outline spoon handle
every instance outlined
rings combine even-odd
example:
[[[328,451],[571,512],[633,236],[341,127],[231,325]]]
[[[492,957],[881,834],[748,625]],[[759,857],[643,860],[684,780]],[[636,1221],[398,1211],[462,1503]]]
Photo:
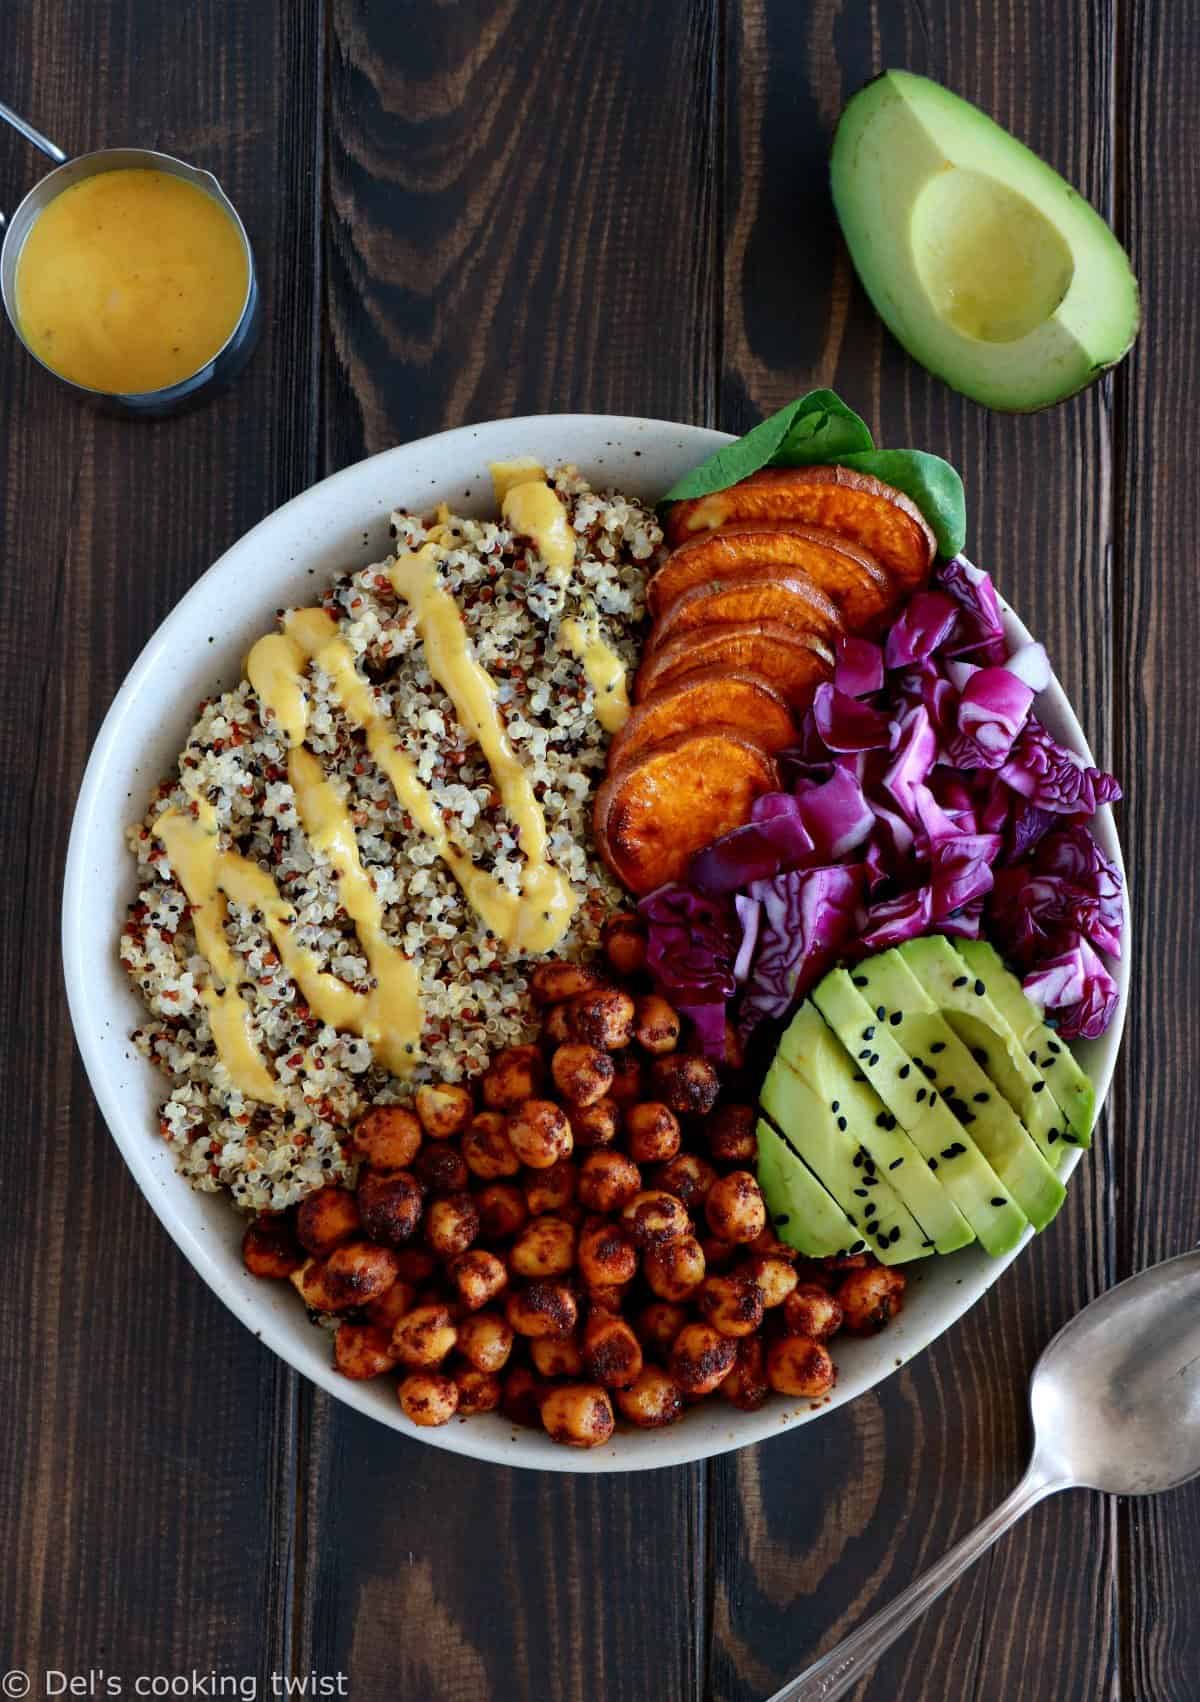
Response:
[[[64,151],[43,134],[4,103],[0,101],[0,118],[9,124],[30,142],[58,164],[66,163],[67,157]]]
[[[888,1647],[982,1554],[1039,1500],[1067,1485],[1046,1475],[1035,1460],[1014,1492],[970,1533],[902,1593],[798,1677],[779,1689],[769,1702],[835,1702],[860,1681]]]

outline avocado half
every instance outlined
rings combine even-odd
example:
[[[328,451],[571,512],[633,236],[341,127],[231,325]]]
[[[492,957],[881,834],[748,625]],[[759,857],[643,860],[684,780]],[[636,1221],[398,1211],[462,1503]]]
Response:
[[[904,71],[886,71],[851,98],[841,115],[831,153],[833,200],[855,267],[875,308],[900,343],[921,363],[967,397],[999,410],[1032,412],[1080,391],[1125,355],[1136,337],[1140,321],[1138,286],[1127,255],[1101,216],[1047,164],[976,107],[929,79]]]

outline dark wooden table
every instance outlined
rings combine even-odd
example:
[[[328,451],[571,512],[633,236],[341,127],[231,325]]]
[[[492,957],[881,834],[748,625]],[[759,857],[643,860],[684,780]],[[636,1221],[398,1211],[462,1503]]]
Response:
[[[1192,6],[1149,0],[913,0],[911,6],[852,0],[363,0],[3,0],[0,94],[74,152],[116,140],[164,147],[214,168],[245,215],[265,273],[269,330],[237,391],[193,417],[146,427],[94,418],[0,338],[0,437],[4,1071],[0,1313],[0,1668],[76,1673],[202,1675],[339,1674],[359,1702],[760,1699],[943,1551],[1014,1483],[1027,1448],[1024,1377],[1049,1334],[1099,1288],[1198,1239],[1198,949],[1200,396],[1197,374],[1200,20]],[[968,484],[971,548],[1048,644],[1097,750],[1127,781],[1121,826],[1133,883],[1135,987],[1121,1071],[1099,1139],[1060,1218],[980,1306],[921,1359],[829,1421],[709,1465],[606,1480],[507,1472],[405,1442],[300,1383],[221,1308],[159,1228],[98,1121],[72,1043],[59,971],[58,894],[71,809],[92,735],[127,667],[183,590],[250,524],[322,475],[388,445],[464,421],[541,410],[624,411],[741,428],[811,384],[835,384],[890,444],[920,444],[954,459]],[[1035,418],[989,415],[914,366],[884,334],[850,273],[826,192],[827,141],[844,97],[885,64],[927,71],[977,101],[1052,161],[1113,220],[1142,278],[1147,328],[1125,366],[1082,397]],[[984,1702],[1190,1702],[1200,1694],[1200,1488],[1149,1505],[1078,1496],[1042,1506],[926,1618],[856,1694],[875,1702],[961,1697]],[[0,202],[11,206],[39,162],[9,133],[0,134]]]

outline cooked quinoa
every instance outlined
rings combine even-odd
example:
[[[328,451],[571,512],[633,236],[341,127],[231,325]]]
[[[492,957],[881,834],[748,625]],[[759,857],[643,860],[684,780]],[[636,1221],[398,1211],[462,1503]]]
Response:
[[[369,1043],[320,1023],[306,1008],[258,914],[229,900],[227,939],[243,965],[252,1032],[287,1096],[279,1110],[241,1095],[216,1055],[201,990],[209,973],[190,927],[188,904],[152,827],[163,810],[189,807],[179,774],[163,782],[128,839],[138,862],[139,891],[121,934],[120,956],[151,1016],[132,1038],[172,1081],[159,1124],[183,1172],[201,1190],[227,1188],[244,1208],[280,1210],[351,1167],[344,1145],[350,1124],[366,1103],[402,1097],[421,1080],[457,1081],[482,1069],[496,1048],[529,1038],[524,962],[485,930],[428,840],[414,826],[333,697],[330,679],[312,666],[307,742],[342,795],[355,823],[359,853],[384,909],[384,933],[418,963],[425,1022],[421,1059],[407,1084],[374,1063]],[[590,812],[607,745],[581,663],[556,643],[561,619],[596,613],[602,637],[631,669],[636,660],[644,582],[663,541],[653,514],[633,499],[595,491],[568,465],[550,475],[578,539],[576,564],[565,586],[557,585],[529,544],[502,524],[442,515],[433,523],[398,511],[391,519],[398,550],[418,549],[435,528],[444,549],[440,582],[457,600],[478,660],[491,675],[511,745],[532,778],[547,824],[551,859],[567,877],[580,904],[556,955],[579,959],[595,950],[603,917],[618,895],[593,849]],[[370,971],[352,924],[338,904],[336,871],[302,835],[288,778],[286,739],[246,682],[201,706],[178,767],[216,810],[223,844],[266,866],[296,914],[300,942],[349,985],[365,991]],[[322,597],[406,752],[447,820],[453,842],[516,893],[525,861],[484,757],[458,724],[453,706],[429,673],[413,616],[378,564],[337,580]]]

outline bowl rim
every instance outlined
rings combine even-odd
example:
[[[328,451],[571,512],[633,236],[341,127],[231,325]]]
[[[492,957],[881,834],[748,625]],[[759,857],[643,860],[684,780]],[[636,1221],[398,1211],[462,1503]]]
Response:
[[[728,433],[646,417],[599,414],[541,414],[461,426],[382,451],[320,480],[265,516],[227,548],[178,601],[148,640],[123,681],[94,739],[73,813],[63,884],[62,951],[69,1012],[88,1080],[107,1128],[145,1198],[173,1240],[214,1293],[263,1344],[328,1394],[401,1434],[467,1457],[511,1467],[583,1473],[655,1469],[696,1462],[792,1432],[869,1391],[960,1321],[1018,1257],[1034,1234],[1030,1228],[1010,1253],[988,1261],[981,1275],[962,1281],[963,1297],[940,1308],[941,1321],[905,1334],[902,1353],[891,1338],[875,1368],[840,1385],[826,1401],[781,1412],[778,1396],[752,1415],[735,1412],[717,1438],[686,1422],[660,1432],[617,1431],[607,1446],[583,1452],[565,1449],[537,1431],[472,1420],[431,1429],[413,1427],[398,1408],[383,1412],[371,1397],[371,1386],[340,1377],[328,1352],[305,1355],[297,1329],[311,1329],[299,1308],[282,1320],[256,1294],[262,1283],[236,1281],[205,1239],[184,1222],[172,1202],[179,1188],[192,1192],[172,1166],[170,1187],[151,1166],[153,1131],[127,1112],[104,1059],[99,1006],[85,971],[84,942],[95,907],[86,864],[89,830],[105,804],[106,768],[143,691],[176,633],[184,631],[222,582],[282,519],[321,511],[376,463],[402,458],[433,445],[480,455],[480,438],[496,438],[494,459],[501,459],[505,434],[552,430],[563,438],[563,459],[569,460],[572,428],[608,432],[615,438],[648,433],[685,433],[700,455],[735,439]],[[1119,990],[1119,1006],[1108,1031],[1093,1048],[1097,1119],[1107,1099],[1126,1017],[1131,963],[1128,896],[1123,956],[1109,964]],[[1066,694],[1053,674],[1046,695],[1068,743],[1089,763],[1095,760]],[[1104,853],[1125,870],[1111,809],[1105,805],[1091,823]],[[998,592],[1009,642],[1031,642],[1031,634]],[[269,574],[262,579],[264,616],[272,610]],[[1076,1147],[1062,1175],[1068,1179],[1083,1155]]]

